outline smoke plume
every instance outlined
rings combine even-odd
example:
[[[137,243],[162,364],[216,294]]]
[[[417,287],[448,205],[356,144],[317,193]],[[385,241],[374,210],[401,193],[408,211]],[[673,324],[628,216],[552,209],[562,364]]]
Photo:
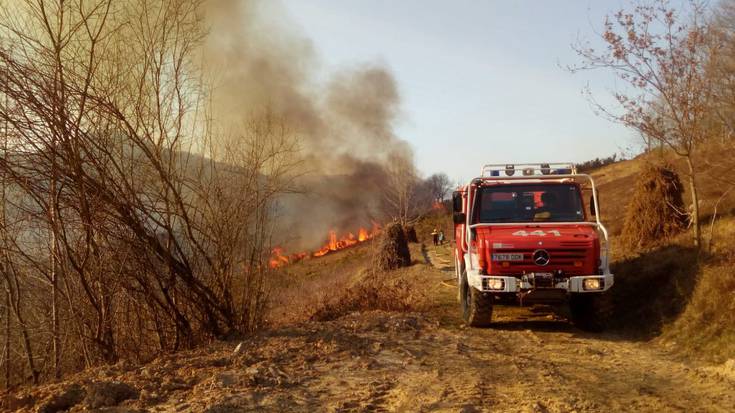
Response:
[[[411,148],[395,135],[394,126],[400,114],[400,98],[394,77],[384,68],[375,64],[358,64],[332,74],[325,80],[319,69],[319,60],[310,41],[289,28],[277,3],[270,1],[212,0],[206,3],[206,17],[210,31],[205,41],[204,59],[214,79],[213,113],[228,125],[237,125],[245,118],[265,109],[285,122],[298,138],[305,175],[298,183],[304,194],[286,196],[281,201],[281,222],[289,229],[291,246],[309,248],[320,243],[329,229],[351,231],[381,219],[381,186],[385,185],[387,160],[396,156],[412,159]]]

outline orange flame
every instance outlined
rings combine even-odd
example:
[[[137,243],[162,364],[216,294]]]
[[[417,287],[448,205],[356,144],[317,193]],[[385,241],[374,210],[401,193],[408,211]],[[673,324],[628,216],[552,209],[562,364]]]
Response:
[[[274,248],[269,263],[271,268],[275,269],[291,263],[299,261],[309,257],[321,257],[331,252],[347,248],[370,239],[377,235],[380,230],[380,226],[376,223],[373,223],[372,231],[362,227],[359,228],[357,237],[351,232],[340,238],[335,230],[328,231],[328,241],[319,249],[310,253],[308,252],[301,252],[287,256],[283,255],[283,249],[279,247]]]
[[[277,268],[290,263],[289,257],[283,255],[283,249],[279,247],[275,247],[272,251],[270,261],[269,259],[269,264],[271,268]]]
[[[338,244],[336,231],[330,229],[329,234],[329,242],[328,246],[329,250],[333,251],[337,250],[337,244]]]

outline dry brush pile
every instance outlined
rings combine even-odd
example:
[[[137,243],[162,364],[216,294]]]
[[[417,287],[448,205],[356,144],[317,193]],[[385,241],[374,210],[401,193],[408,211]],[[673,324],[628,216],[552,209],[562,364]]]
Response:
[[[683,188],[678,176],[672,167],[668,165],[661,165],[647,164],[639,175],[632,197],[627,207],[621,239],[624,245],[631,251],[667,240],[684,230],[687,225],[688,215],[682,198]]]
[[[387,271],[392,270],[411,265],[411,258],[407,238],[402,225],[394,223],[386,227],[383,234],[379,248],[376,265],[378,270]]]

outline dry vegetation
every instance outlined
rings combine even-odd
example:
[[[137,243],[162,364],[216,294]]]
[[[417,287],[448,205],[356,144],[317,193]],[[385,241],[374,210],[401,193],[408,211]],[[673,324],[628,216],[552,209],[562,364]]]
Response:
[[[441,228],[451,241],[453,228],[446,212],[436,209],[417,222],[418,208],[443,199],[449,184],[445,175],[419,179],[409,157],[394,157],[379,175],[388,182],[379,202],[397,223],[385,228],[384,237],[320,259],[307,259],[274,272],[267,264],[272,245],[277,200],[301,173],[301,151],[290,126],[293,122],[264,109],[237,126],[238,133],[221,133],[206,102],[212,90],[193,61],[206,30],[197,11],[200,3],[168,0],[38,2],[27,0],[23,7],[0,10],[0,119],[3,133],[0,184],[2,194],[0,332],[5,387],[50,380],[105,363],[174,399],[184,390],[226,387],[227,377],[173,379],[177,361],[163,354],[235,336],[249,335],[263,326],[282,327],[300,323],[298,336],[275,340],[274,348],[258,348],[267,339],[257,335],[239,360],[205,356],[207,367],[219,372],[226,365],[248,369],[247,387],[299,385],[266,364],[294,356],[289,368],[302,369],[314,360],[287,354],[277,345],[292,344],[296,353],[314,351],[345,358],[376,353],[385,323],[430,324],[423,319],[380,314],[360,325],[359,313],[379,311],[410,312],[453,302],[453,294],[426,293],[425,272],[441,290],[452,271],[430,269],[428,253],[415,243],[407,247],[405,225],[410,239],[429,244],[432,228]],[[659,341],[675,351],[717,362],[735,357],[735,285],[732,280],[735,199],[732,158],[732,108],[735,8],[725,1],[719,20],[680,29],[668,8],[638,8],[634,17],[621,14],[604,31],[613,55],[603,57],[582,49],[591,66],[618,67],[619,59],[628,57],[627,81],[645,85],[640,96],[617,96],[626,112],[616,118],[641,131],[652,145],[637,159],[610,163],[593,172],[600,185],[602,212],[614,235],[616,284],[613,291],[616,334]],[[122,402],[95,399],[95,382],[79,388],[53,387],[50,411],[62,408],[70,401],[93,408]],[[160,394],[135,394],[101,380],[106,393],[139,398],[142,405],[157,405]],[[497,336],[511,337],[503,346],[510,349],[519,339],[532,349],[540,344],[511,326]],[[649,34],[648,25],[657,16],[676,33],[671,39]],[[669,171],[651,178],[652,163],[667,163],[688,184],[684,190]],[[127,359],[140,364],[156,357],[160,373],[125,367]],[[408,326],[406,335],[420,357],[419,327]],[[444,330],[438,334],[462,354],[464,343]],[[377,349],[347,343],[356,336],[368,336]],[[687,211],[695,227],[680,234],[682,211]],[[657,69],[640,64],[653,55],[665,77],[654,79]],[[483,336],[477,343],[478,350],[496,337]],[[559,347],[565,350],[576,343],[571,338]],[[670,49],[655,48],[663,38]],[[715,41],[716,54],[704,53]],[[583,364],[590,354],[582,354],[577,361]],[[462,359],[468,368],[478,363]]]
[[[428,265],[422,258],[406,268],[380,274],[381,280],[368,280],[365,285],[390,285],[394,282],[409,282],[424,299],[419,313],[372,310],[387,303],[376,301],[368,303],[355,292],[364,291],[361,282],[372,248],[365,244],[352,254],[350,249],[324,258],[344,268],[353,265],[351,288],[333,292],[334,297],[355,297],[357,302],[345,298],[326,321],[304,321],[261,332],[238,341],[214,342],[205,347],[161,357],[142,366],[123,362],[98,368],[68,377],[65,382],[42,385],[0,399],[0,407],[29,412],[72,403],[71,411],[88,411],[94,405],[112,411],[236,412],[241,411],[288,412],[315,411],[471,411],[669,411],[678,409],[697,411],[726,411],[733,402],[732,385],[735,381],[735,365],[699,366],[673,360],[664,352],[652,350],[652,345],[624,339],[619,331],[609,335],[587,335],[547,312],[523,314],[512,309],[498,308],[496,327],[488,329],[463,329],[456,310],[455,290],[443,282],[451,278],[451,249],[446,246],[424,250],[434,265]],[[314,271],[324,278],[336,276],[329,265],[320,266],[316,261],[294,264],[298,271]],[[448,216],[436,214],[417,224],[434,228],[451,222]],[[411,245],[413,256],[422,256],[420,245]],[[578,388],[579,392],[559,392],[557,388]]]
[[[424,180],[416,174],[409,148],[391,131],[400,98],[390,73],[374,65],[339,74],[319,97],[304,94],[308,71],[292,61],[307,57],[291,51],[290,36],[282,34],[289,47],[256,47],[256,7],[249,2],[186,0],[0,0],[0,329],[0,367],[4,388],[55,379],[84,368],[126,360],[141,361],[222,338],[252,333],[273,319],[273,308],[283,301],[285,287],[268,263],[276,242],[312,243],[328,232],[314,233],[309,225],[345,227],[396,219],[405,224],[445,191],[448,179],[441,173]],[[294,197],[312,189],[303,175],[322,172],[322,165],[333,175],[328,181],[332,190],[296,202]],[[356,182],[366,187],[358,198],[352,193]],[[366,158],[353,157],[356,141]]]
[[[735,277],[731,276],[735,260],[735,246],[732,242],[735,237],[735,218],[731,215],[722,219],[715,231],[715,237],[724,241],[718,244],[704,257],[700,259],[698,264],[691,273],[693,278],[692,289],[687,294],[688,298],[686,307],[671,323],[663,328],[662,342],[670,349],[692,358],[713,362],[724,362],[735,357]]]
[[[402,225],[395,223],[387,226],[381,235],[376,257],[373,258],[374,264],[358,273],[356,282],[341,293],[336,300],[328,302],[314,313],[311,320],[332,320],[356,311],[380,310],[404,312],[417,310],[423,301],[421,296],[416,287],[416,279],[404,271],[399,272],[394,271],[411,265],[411,258],[407,238]]]
[[[726,196],[727,190],[718,179],[702,179],[702,209],[713,226],[704,233],[704,243],[713,247],[710,251],[699,250],[693,246],[688,232],[663,236],[647,246],[627,245],[621,241],[626,235],[622,231],[626,208],[634,208],[635,184],[641,171],[649,169],[651,163],[658,164],[675,158],[665,152],[654,152],[635,159],[608,166],[593,172],[602,184],[600,190],[603,197],[603,219],[617,229],[613,237],[614,255],[613,271],[616,275],[616,286],[612,289],[615,313],[612,327],[618,331],[640,339],[657,339],[673,352],[711,362],[723,362],[735,356],[732,340],[735,323],[728,308],[733,301],[734,288],[727,275],[734,262],[732,240],[735,236],[732,214],[735,201]],[[707,177],[723,172],[718,168],[703,169],[703,176]],[[672,165],[677,172],[684,173],[686,166],[681,162],[674,161]],[[717,150],[704,147],[701,151],[709,156]],[[712,221],[715,204],[719,211],[719,219]],[[688,192],[684,191],[684,200],[690,199]],[[670,210],[671,216],[676,216],[676,211]]]
[[[342,292],[340,297],[333,302],[326,303],[313,314],[312,320],[321,321],[333,320],[354,312],[360,312],[376,310],[399,312],[408,312],[419,311],[424,303],[425,297],[415,285],[420,280],[408,271],[380,272],[372,270],[366,270],[358,276],[357,282]]]
[[[2,210],[0,237],[2,250],[4,381],[7,388],[30,378],[34,383],[85,367],[124,359],[147,360],[159,353],[193,346],[217,337],[256,330],[262,322],[271,227],[272,206],[276,196],[287,189],[297,164],[295,139],[281,120],[266,111],[246,121],[235,135],[216,134],[206,103],[210,90],[194,60],[204,32],[198,1],[19,1],[0,11],[0,117],[3,126],[0,171]]]
[[[646,247],[661,241],[665,241],[678,234],[686,227],[688,214],[684,207],[682,198],[683,188],[678,176],[670,166],[664,165],[647,165],[637,177],[637,183],[632,197],[628,203],[621,238],[623,245],[629,250]]]
[[[386,227],[382,236],[375,265],[378,270],[386,271],[393,270],[410,265],[411,261],[411,255],[409,250],[407,238],[403,226],[397,223],[393,223]]]

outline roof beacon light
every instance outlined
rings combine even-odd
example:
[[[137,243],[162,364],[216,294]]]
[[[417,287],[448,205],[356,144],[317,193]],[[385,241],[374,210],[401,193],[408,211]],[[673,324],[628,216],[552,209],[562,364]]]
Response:
[[[540,179],[544,177],[551,178],[556,178],[552,175],[577,175],[576,167],[571,163],[550,163],[546,162],[544,163],[486,164],[481,170],[480,178],[510,179],[526,179],[530,176]],[[519,176],[515,176],[517,171]]]

